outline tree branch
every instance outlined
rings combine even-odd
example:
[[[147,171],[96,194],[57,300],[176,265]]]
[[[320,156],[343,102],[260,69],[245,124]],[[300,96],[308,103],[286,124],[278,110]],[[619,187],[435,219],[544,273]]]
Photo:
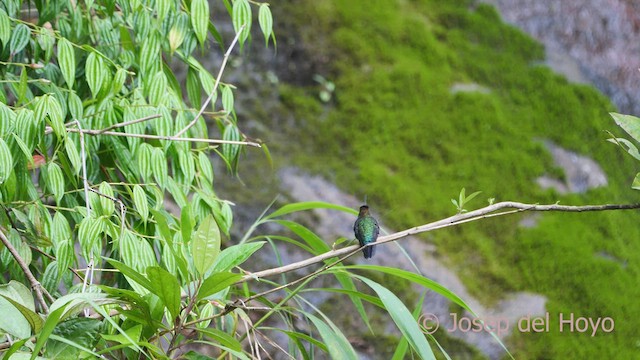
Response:
[[[554,204],[548,205],[528,204],[508,201],[490,205],[486,207],[465,213],[459,214],[437,221],[398,232],[384,236],[379,237],[376,243],[370,244],[366,246],[378,245],[397,240],[412,235],[435,230],[460,224],[479,220],[485,218],[499,216],[528,211],[549,211],[576,212],[620,210],[640,209],[640,203],[636,204],[611,204],[599,205],[571,206]],[[244,276],[238,283],[254,280],[258,280],[262,278],[277,275],[306,267],[318,263],[322,262],[330,258],[343,256],[344,255],[356,251],[360,248],[359,244],[347,247],[330,251],[305,260],[275,268],[255,272]],[[497,212],[504,209],[513,209],[509,211]]]
[[[21,257],[19,253],[3,232],[3,229],[0,229],[0,239],[12,255],[22,270],[29,281],[33,290],[35,291],[36,298],[41,308],[46,315],[49,311],[49,310],[43,296],[43,291],[45,291],[40,283],[39,283],[30,270],[28,265]]]

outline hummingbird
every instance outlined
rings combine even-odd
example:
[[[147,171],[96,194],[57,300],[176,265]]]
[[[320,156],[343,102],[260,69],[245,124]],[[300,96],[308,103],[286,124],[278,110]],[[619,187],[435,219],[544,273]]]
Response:
[[[376,242],[379,232],[379,226],[375,218],[372,217],[369,212],[369,207],[366,205],[362,205],[359,210],[359,214],[357,219],[354,224],[354,233],[360,244],[361,247],[371,243]],[[368,246],[363,249],[363,253],[366,260],[370,258],[374,255],[375,246]]]

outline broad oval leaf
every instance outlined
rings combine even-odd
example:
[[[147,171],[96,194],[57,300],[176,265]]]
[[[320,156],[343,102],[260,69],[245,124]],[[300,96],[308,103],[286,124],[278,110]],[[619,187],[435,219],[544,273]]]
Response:
[[[180,287],[177,277],[166,270],[157,266],[151,266],[146,269],[147,276],[152,286],[152,292],[160,298],[171,315],[171,322],[180,314]]]
[[[147,222],[149,211],[146,193],[144,191],[140,185],[136,184],[133,189],[133,197],[134,205],[136,210],[139,214],[144,222]]]
[[[114,201],[110,198],[114,198],[114,194],[110,184],[103,181],[99,186],[99,191],[102,195],[99,196],[99,203],[102,210],[102,215],[109,216],[115,211],[115,206]]]
[[[13,170],[13,158],[10,150],[4,140],[0,138],[0,184],[4,183],[8,179],[10,175]]]
[[[252,11],[249,2],[246,0],[237,0],[233,3],[232,18],[233,26],[236,33],[240,32],[239,39],[240,44],[242,48],[242,46],[249,36],[251,27]],[[242,29],[240,33],[241,27]]]
[[[11,35],[11,28],[9,16],[7,14],[3,9],[0,9],[0,40],[5,47],[8,43]]]
[[[14,29],[10,39],[9,46],[11,54],[15,54],[19,52],[24,49],[29,42],[31,34],[31,32],[28,26],[20,22]]]
[[[64,181],[64,177],[61,169],[56,163],[52,162],[47,166],[46,178],[46,182],[49,189],[53,194],[57,204],[59,204],[64,194],[64,188],[65,184]]]
[[[207,30],[210,14],[208,0],[193,0],[191,3],[191,20],[193,28],[197,38],[201,45],[203,44],[206,39],[207,35]]]
[[[241,279],[243,275],[226,272],[219,272],[221,273],[216,273],[204,280],[199,290],[198,289],[197,299],[203,299],[215,294],[227,288],[235,283]]]
[[[272,35],[273,31],[273,21],[271,12],[268,4],[262,3],[259,8],[258,19],[259,24],[265,39],[265,46],[267,46],[269,39]]]
[[[86,79],[94,99],[98,97],[97,96],[103,84],[105,75],[104,71],[103,62],[102,58],[95,52],[91,52],[88,57],[86,61],[85,71]]]
[[[220,251],[221,234],[213,215],[208,215],[202,222],[196,231],[193,233],[191,241],[191,252],[193,259],[194,266],[200,275],[204,275],[214,263]]]
[[[75,55],[73,47],[70,41],[63,37],[58,42],[58,59],[60,68],[64,79],[69,89],[73,88],[75,77],[76,70]]]

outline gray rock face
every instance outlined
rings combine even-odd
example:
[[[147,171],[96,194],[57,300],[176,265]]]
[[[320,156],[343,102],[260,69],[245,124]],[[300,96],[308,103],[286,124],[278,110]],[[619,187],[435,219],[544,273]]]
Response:
[[[541,0],[537,1],[521,0],[484,0],[499,9],[505,21],[515,25],[546,45],[549,66],[572,81],[584,82],[586,78],[611,99],[621,112],[640,115],[640,73],[638,69],[640,62],[640,2],[633,0]]]
[[[585,156],[567,150],[560,147],[549,141],[544,141],[545,145],[550,152],[557,166],[563,169],[565,174],[566,180],[555,179],[549,176],[542,176],[535,181],[543,188],[553,188],[561,194],[570,193],[581,193],[585,192],[589,189],[608,185],[607,177],[599,165],[593,160]]]

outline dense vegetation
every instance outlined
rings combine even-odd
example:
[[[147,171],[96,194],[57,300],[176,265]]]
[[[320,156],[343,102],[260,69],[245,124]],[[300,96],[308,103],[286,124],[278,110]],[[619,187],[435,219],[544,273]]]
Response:
[[[394,1],[304,1],[288,8],[288,19],[296,23],[309,58],[314,59],[318,73],[336,85],[330,101],[324,104],[317,95],[322,85],[297,87],[282,86],[282,101],[295,113],[301,133],[315,136],[296,136],[307,151],[297,154],[296,163],[328,177],[349,193],[367,196],[394,228],[404,228],[441,218],[456,212],[450,201],[462,187],[483,192],[480,198],[566,204],[637,202],[637,193],[630,189],[634,166],[625,154],[604,141],[615,125],[608,113],[613,108],[609,101],[590,87],[569,83],[543,65],[543,48],[518,30],[502,23],[492,7],[462,0],[446,1]],[[640,313],[636,283],[639,270],[638,215],[634,211],[590,214],[543,214],[534,229],[518,226],[521,216],[502,218],[430,234],[429,240],[435,242],[476,295],[490,304],[509,291],[528,290],[548,296],[547,310],[552,314],[573,313],[577,316],[612,317],[615,321],[615,333],[593,336],[577,333],[560,333],[552,315],[551,332],[538,334],[514,334],[509,347],[517,358],[634,357],[639,334],[633,321]],[[579,194],[564,195],[539,188],[534,179],[545,174],[562,179],[562,171],[556,167],[542,142],[543,138],[596,160],[608,175],[608,185]],[[477,84],[480,91],[452,92],[455,84]],[[469,207],[485,205],[483,200],[475,200]]]

